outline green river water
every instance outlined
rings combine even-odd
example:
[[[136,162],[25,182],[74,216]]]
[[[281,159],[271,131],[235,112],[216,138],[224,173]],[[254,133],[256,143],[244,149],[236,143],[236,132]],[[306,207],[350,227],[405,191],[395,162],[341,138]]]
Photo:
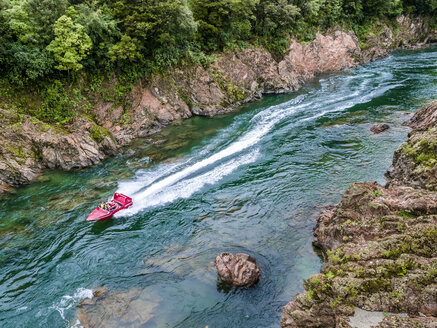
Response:
[[[342,193],[351,182],[375,180],[384,184],[384,172],[391,163],[393,152],[406,138],[409,129],[401,125],[418,108],[437,96],[437,47],[420,51],[398,52],[388,58],[351,70],[318,77],[296,93],[267,97],[226,116],[210,119],[196,117],[167,128],[152,137],[156,144],[138,139],[132,147],[136,155],[109,159],[99,166],[75,172],[47,171],[38,182],[19,188],[12,194],[1,197],[0,220],[0,327],[81,327],[76,317],[76,305],[91,294],[91,290],[103,285],[113,293],[128,292],[135,296],[123,305],[125,309],[111,326],[118,327],[278,327],[283,306],[302,290],[303,279],[320,270],[322,263],[311,244],[316,217],[323,207],[339,201]],[[213,264],[215,257],[222,251],[250,253],[259,261],[262,277],[258,284],[248,289],[222,290],[217,284],[217,276]],[[111,220],[92,224],[84,221],[99,201],[108,199],[116,191],[126,193],[134,198],[134,206]],[[375,136],[368,129],[376,122],[389,122],[391,129]],[[109,315],[115,313],[108,304]]]

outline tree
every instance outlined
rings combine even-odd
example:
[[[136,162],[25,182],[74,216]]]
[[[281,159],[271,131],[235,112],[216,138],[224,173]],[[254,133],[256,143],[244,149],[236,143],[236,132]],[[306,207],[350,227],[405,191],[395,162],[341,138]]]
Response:
[[[300,13],[300,9],[288,0],[279,0],[275,1],[267,0],[262,0],[257,4],[256,13],[257,20],[255,28],[256,33],[261,36],[281,37],[286,34],[289,35],[292,29],[294,22]]]
[[[92,42],[93,46],[88,56],[84,60],[84,65],[94,68],[95,67],[101,67],[109,69],[111,65],[108,54],[113,46],[120,40],[121,34],[118,23],[112,15],[111,11],[105,4],[99,7],[95,2],[90,5],[83,3],[75,7],[74,17],[72,17],[73,21],[83,26],[87,35],[89,36]]]
[[[360,22],[362,21],[364,17],[363,12],[363,7],[362,0],[343,0],[343,14],[346,18],[351,20],[354,21]]]
[[[401,0],[368,0],[363,2],[363,7],[364,11],[367,15],[377,17],[392,16],[396,16],[402,14],[403,8]]]
[[[68,0],[26,0],[28,1],[19,0],[24,3],[25,9],[29,17],[29,23],[33,32],[34,37],[31,42],[36,45],[41,49],[45,48],[50,43],[54,36],[53,33],[53,26],[59,17],[63,15],[69,6]]]
[[[197,27],[194,21],[192,13],[185,0],[121,0],[112,4],[108,3],[113,9],[115,18],[123,22],[124,34],[130,37],[130,45],[134,42],[140,55],[144,60],[153,61],[155,67],[159,69],[177,64],[183,58],[184,58],[193,46],[194,37]],[[119,44],[114,50],[123,45]]]
[[[437,0],[404,0],[404,8],[411,7],[419,14],[432,15],[436,15],[437,13]]]
[[[116,44],[110,49],[108,54],[110,58],[113,62],[119,61],[123,61],[127,60],[130,61],[134,61],[138,58],[140,58],[140,55],[137,50],[137,40],[133,39],[127,35],[123,35],[120,41]]]
[[[278,0],[274,1],[268,0],[260,0],[256,7],[256,23],[254,27],[254,34],[261,37],[262,42],[266,48],[274,53],[281,54],[285,52],[289,44],[290,35],[300,14],[300,10],[298,7],[291,3],[291,0]]]
[[[53,53],[55,59],[58,64],[55,68],[59,70],[76,71],[82,68],[83,66],[80,62],[86,55],[89,51],[92,45],[91,39],[85,32],[83,26],[77,23],[74,23],[72,18],[64,15],[58,19],[54,25],[54,29],[55,39],[47,46],[47,50]]]
[[[256,21],[255,12],[259,0],[192,0],[191,2],[194,18],[198,24],[198,32],[196,38],[197,42],[201,43],[202,47],[208,51],[212,51],[221,50],[225,47],[240,42],[248,41],[252,37],[251,32]]]

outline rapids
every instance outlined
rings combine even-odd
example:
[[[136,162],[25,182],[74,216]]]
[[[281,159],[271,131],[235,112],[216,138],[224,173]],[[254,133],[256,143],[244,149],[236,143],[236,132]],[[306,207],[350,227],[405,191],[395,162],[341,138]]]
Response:
[[[153,141],[137,140],[132,147],[136,155],[109,159],[99,166],[75,172],[49,171],[36,183],[18,188],[13,194],[2,196],[0,212],[0,327],[79,327],[75,314],[77,303],[92,294],[91,289],[104,285],[114,292],[135,291],[136,297],[117,325],[127,327],[278,327],[283,306],[302,290],[303,279],[320,270],[322,262],[311,245],[312,231],[317,215],[324,206],[338,202],[344,189],[353,181],[372,180],[384,183],[384,173],[390,164],[394,150],[404,141],[409,130],[401,124],[417,109],[437,95],[437,47],[419,51],[398,52],[388,58],[351,70],[320,76],[296,93],[266,97],[231,114],[211,119],[196,117],[167,128],[152,137]],[[249,289],[225,291],[218,287],[213,260],[222,251],[245,252],[254,256],[261,265],[261,281]],[[94,224],[85,221],[86,217],[101,200],[109,198],[116,190],[133,197],[134,207],[118,213],[114,219]],[[368,128],[379,122],[389,123],[391,129],[374,136]]]

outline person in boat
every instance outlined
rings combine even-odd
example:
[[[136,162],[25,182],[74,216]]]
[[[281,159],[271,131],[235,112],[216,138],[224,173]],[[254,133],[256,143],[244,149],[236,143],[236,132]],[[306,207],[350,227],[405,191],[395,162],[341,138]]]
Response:
[[[108,211],[110,211],[110,206],[107,202],[103,202],[98,206],[102,209]]]
[[[112,201],[111,200],[108,204],[110,209],[110,211],[117,209],[116,208],[116,204]]]

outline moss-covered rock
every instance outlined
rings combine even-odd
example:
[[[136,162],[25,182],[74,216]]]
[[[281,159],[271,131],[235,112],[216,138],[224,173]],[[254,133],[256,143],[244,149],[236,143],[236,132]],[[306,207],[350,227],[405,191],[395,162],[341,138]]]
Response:
[[[353,183],[345,192],[340,203],[336,207],[325,210],[319,217],[314,233],[314,245],[320,248],[326,261],[322,272],[309,278],[304,285],[306,291],[285,306],[281,323],[282,327],[350,327],[348,321],[355,307],[370,311],[398,313],[407,313],[410,317],[387,316],[377,327],[437,327],[437,192],[433,184],[435,180],[434,167],[437,154],[437,130],[434,126],[437,121],[437,104],[436,102],[418,112],[413,119],[414,128],[408,140],[396,152],[392,167],[389,173],[391,179],[386,187],[380,186],[375,182]]]
[[[414,129],[410,134],[408,140],[401,145],[395,152],[392,166],[389,169],[386,174],[388,186],[405,185],[423,188],[430,190],[437,190],[437,102],[433,102],[418,111],[408,123]]]

